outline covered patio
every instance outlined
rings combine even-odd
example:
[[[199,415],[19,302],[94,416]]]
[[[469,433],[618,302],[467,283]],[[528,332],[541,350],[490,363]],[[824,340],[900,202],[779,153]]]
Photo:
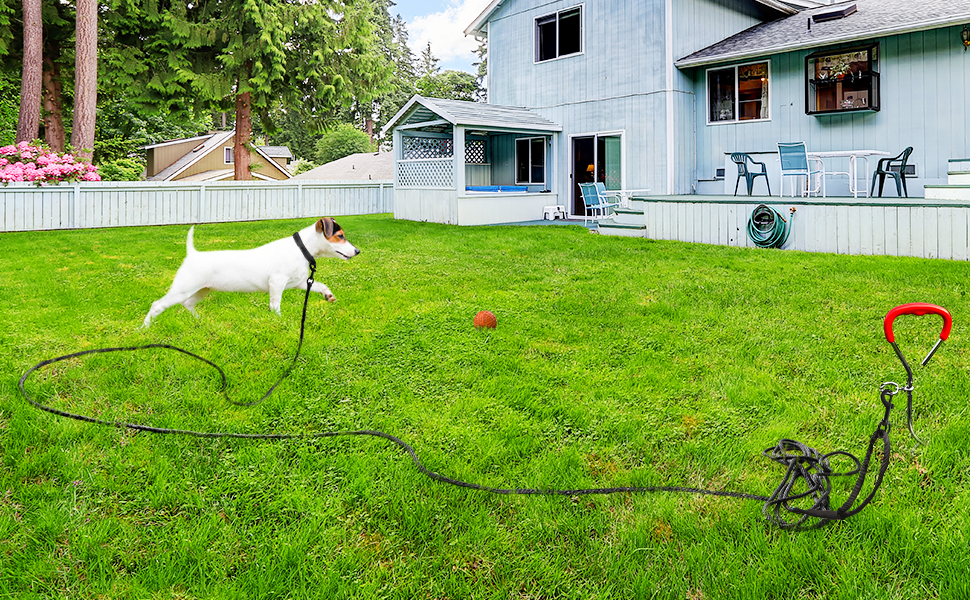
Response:
[[[462,225],[498,224],[542,219],[548,208],[563,205],[550,185],[556,175],[554,166],[562,162],[555,154],[562,127],[525,108],[499,106],[473,102],[437,99],[414,96],[385,126],[384,133],[393,132],[395,206],[394,217],[400,219]]]

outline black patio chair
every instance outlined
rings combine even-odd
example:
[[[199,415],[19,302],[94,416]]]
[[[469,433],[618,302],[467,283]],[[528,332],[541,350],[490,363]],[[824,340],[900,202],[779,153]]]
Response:
[[[905,172],[908,159],[913,151],[913,147],[907,147],[901,154],[893,158],[885,158],[879,160],[873,175],[872,185],[869,196],[872,197],[875,190],[877,177],[879,181],[879,197],[882,197],[884,184],[886,176],[893,176],[897,189],[897,196],[904,196],[908,198],[908,191],[906,187],[906,176]]]
[[[731,153],[731,160],[737,164],[738,172],[734,194],[736,197],[738,187],[741,177],[746,178],[747,190],[747,195],[751,197],[753,190],[754,179],[764,175],[768,188],[768,195],[771,196],[770,185],[765,164],[754,160],[747,153]],[[760,165],[760,171],[754,171],[749,167],[749,163],[752,165]]]

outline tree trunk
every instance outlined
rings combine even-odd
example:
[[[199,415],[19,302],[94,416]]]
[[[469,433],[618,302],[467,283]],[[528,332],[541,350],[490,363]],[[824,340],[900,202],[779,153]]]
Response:
[[[39,132],[43,63],[43,29],[41,9],[41,0],[23,0],[23,64],[21,94],[16,142],[36,140]]]
[[[97,89],[97,0],[77,0],[76,9],[75,89],[74,110],[71,143],[77,156],[82,160],[91,162],[95,137]]]
[[[251,180],[250,167],[251,160],[249,149],[252,131],[251,116],[250,92],[246,92],[236,96],[236,128],[234,148],[234,180]]]
[[[65,152],[65,131],[63,123],[62,96],[62,83],[59,68],[51,56],[59,56],[59,48],[48,48],[44,58],[43,87],[43,118],[45,134],[45,141],[51,150],[61,153]]]

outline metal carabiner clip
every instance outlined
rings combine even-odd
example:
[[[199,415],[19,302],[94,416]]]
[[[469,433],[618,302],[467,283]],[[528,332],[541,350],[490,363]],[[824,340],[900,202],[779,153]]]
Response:
[[[936,305],[925,303],[911,303],[894,307],[886,316],[884,322],[884,331],[887,340],[892,346],[907,373],[907,384],[900,389],[907,392],[907,423],[910,434],[919,442],[924,443],[915,433],[912,424],[912,411],[913,375],[912,370],[895,341],[893,329],[893,321],[900,315],[908,314],[920,316],[928,314],[937,314],[943,318],[944,323],[940,338],[922,361],[921,365],[925,366],[942,344],[949,336],[952,326],[952,319],[950,313],[945,309]]]

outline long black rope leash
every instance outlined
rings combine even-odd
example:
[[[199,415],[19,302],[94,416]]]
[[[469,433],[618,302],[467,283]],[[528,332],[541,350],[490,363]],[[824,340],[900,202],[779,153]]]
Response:
[[[813,529],[833,521],[846,519],[860,512],[872,499],[880,486],[891,456],[889,415],[892,408],[891,398],[902,389],[908,391],[911,411],[912,393],[912,373],[894,341],[893,345],[906,368],[910,378],[906,389],[894,384],[884,384],[881,394],[885,415],[871,438],[865,458],[861,461],[848,452],[840,451],[824,454],[799,442],[783,438],[777,445],[762,452],[764,456],[786,467],[786,472],[779,486],[768,496],[737,492],[677,486],[650,486],[565,489],[503,488],[467,482],[442,475],[425,467],[411,445],[396,436],[378,430],[357,430],[308,433],[263,433],[209,432],[157,427],[135,423],[107,420],[62,410],[35,401],[26,391],[25,382],[32,373],[46,366],[87,355],[160,349],[178,352],[203,362],[217,371],[221,379],[220,392],[228,402],[241,406],[252,406],[268,398],[288,375],[297,361],[303,345],[309,295],[314,279],[316,263],[296,232],[293,237],[310,266],[301,318],[299,343],[293,359],[280,377],[260,399],[246,403],[234,401],[228,396],[226,373],[215,363],[190,351],[169,344],[153,344],[95,349],[72,353],[43,361],[28,369],[18,381],[19,390],[26,401],[36,408],[58,416],[94,424],[143,432],[205,438],[260,440],[292,440],[360,436],[382,438],[395,444],[405,451],[418,471],[434,480],[463,488],[503,495],[544,495],[571,496],[658,492],[688,493],[759,501],[763,503],[762,512],[769,521],[784,529],[798,530]],[[857,475],[857,480],[846,501],[834,511],[830,507],[832,477]],[[857,507],[853,506],[863,487],[876,446],[882,440],[882,460],[871,492]],[[832,471],[830,460],[838,455],[847,458],[856,465],[851,471],[840,473]],[[809,500],[813,503],[807,508],[799,508],[792,503]],[[785,514],[795,515],[796,519],[789,522]],[[938,344],[924,361],[929,361]]]

